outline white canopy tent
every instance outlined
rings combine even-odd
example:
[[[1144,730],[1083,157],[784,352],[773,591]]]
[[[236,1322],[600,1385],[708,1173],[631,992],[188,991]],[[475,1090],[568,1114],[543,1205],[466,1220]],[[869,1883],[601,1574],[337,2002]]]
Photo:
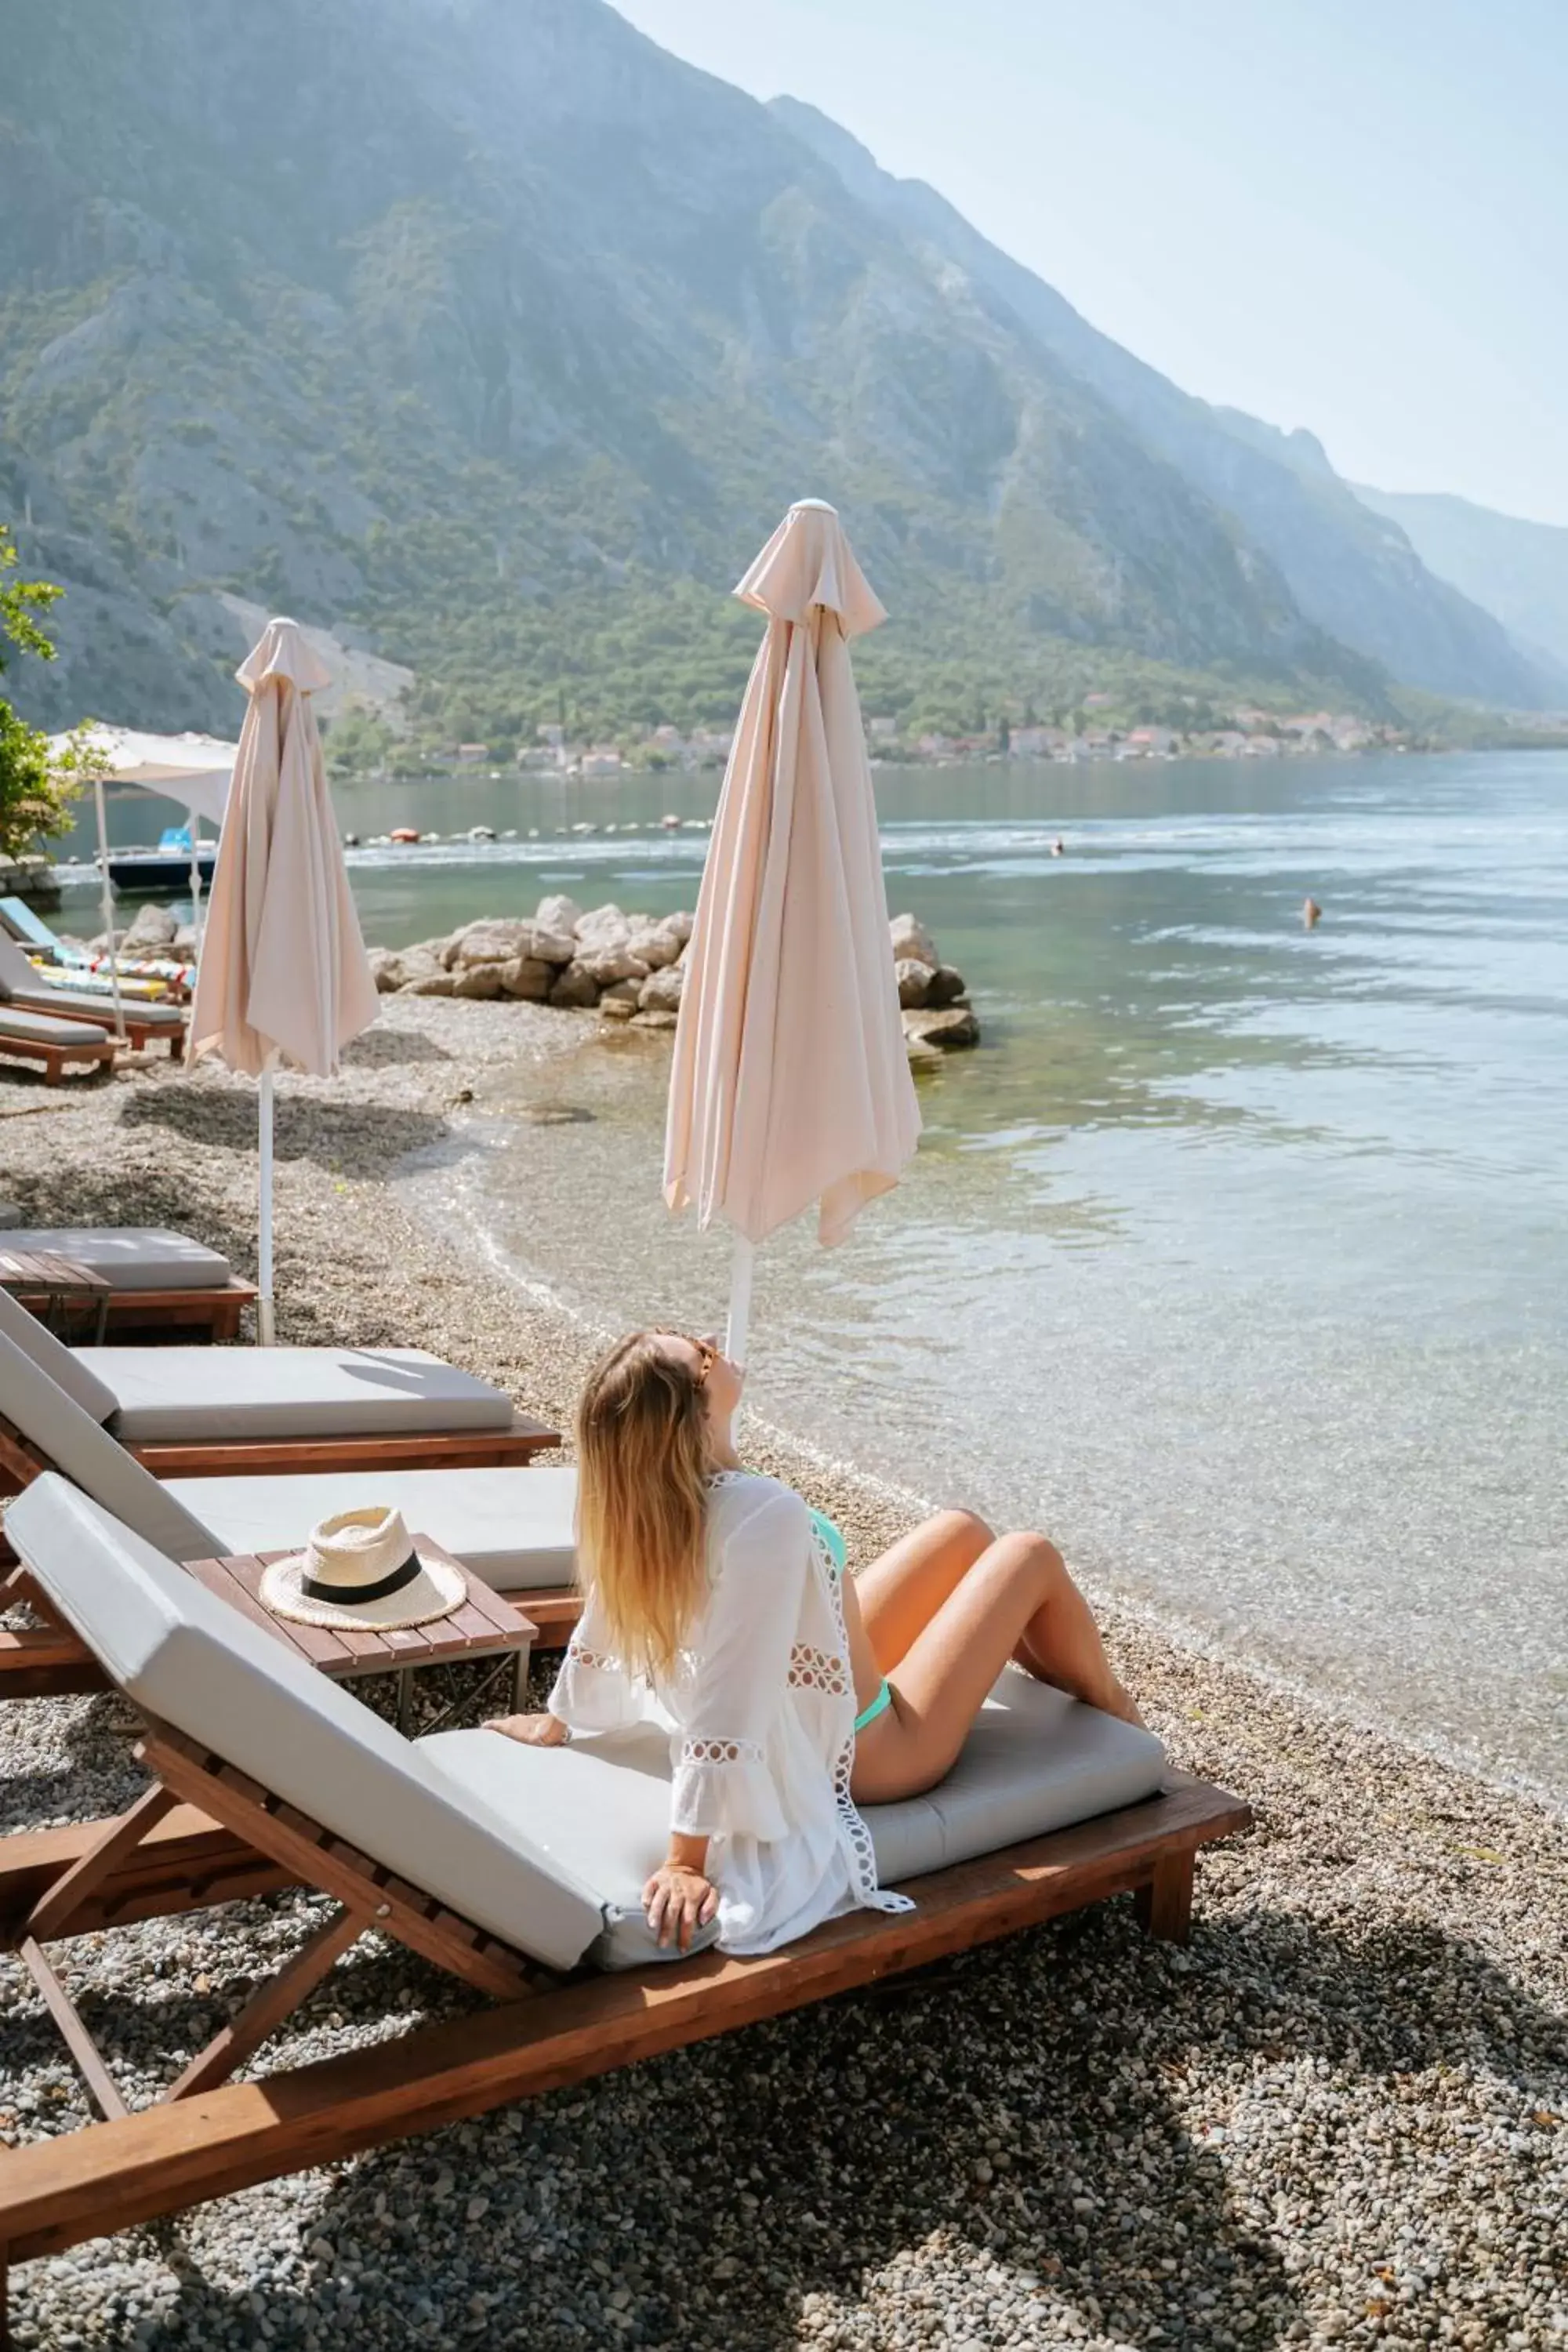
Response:
[[[198,944],[201,931],[200,824],[205,816],[221,832],[238,745],[196,732],[163,736],[94,723],[86,729],[51,738],[49,748],[53,759],[77,752],[93,764],[103,922],[111,941],[114,929],[104,788],[106,782],[133,786],[155,796],[180,802],[190,812],[191,881]],[[111,952],[109,959],[117,1034],[124,1034],[116,960]]]

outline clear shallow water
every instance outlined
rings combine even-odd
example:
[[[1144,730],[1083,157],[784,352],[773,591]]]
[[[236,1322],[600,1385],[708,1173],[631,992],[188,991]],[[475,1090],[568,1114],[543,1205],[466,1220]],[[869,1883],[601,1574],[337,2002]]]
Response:
[[[921,1087],[927,1136],[908,1181],[831,1255],[797,1231],[769,1245],[759,1274],[752,1391],[763,1413],[871,1469],[1050,1530],[1092,1582],[1414,1738],[1469,1757],[1568,1803],[1568,760],[1500,758],[889,772],[878,779],[890,903],[918,910],[973,985],[986,1044]],[[655,1040],[618,1037],[548,1082],[591,1122],[503,1126],[448,1178],[507,1263],[605,1321],[721,1319],[728,1245],[671,1225],[658,1201],[663,1052]],[[372,939],[406,941],[481,912],[529,909],[544,887],[656,910],[693,902],[701,835],[559,835],[576,815],[618,824],[711,810],[717,778],[578,789],[504,781],[340,793],[344,824],[539,825],[539,841],[355,856],[354,884]],[[1326,910],[1314,934],[1299,919],[1309,890]]]

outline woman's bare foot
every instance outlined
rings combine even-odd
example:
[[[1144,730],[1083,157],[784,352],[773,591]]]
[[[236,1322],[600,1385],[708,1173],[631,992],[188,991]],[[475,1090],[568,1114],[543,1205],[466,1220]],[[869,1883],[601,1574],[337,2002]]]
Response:
[[[1144,1719],[1125,1686],[1113,1677],[1111,1693],[1096,1702],[1107,1712],[1135,1727],[1147,1728]]]

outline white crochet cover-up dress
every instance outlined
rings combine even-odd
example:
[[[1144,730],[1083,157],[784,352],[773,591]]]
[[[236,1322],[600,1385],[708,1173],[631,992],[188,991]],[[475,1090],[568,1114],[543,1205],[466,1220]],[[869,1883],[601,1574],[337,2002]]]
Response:
[[[710,1837],[708,1874],[719,1895],[719,1943],[735,1954],[769,1952],[851,1907],[908,1910],[909,1899],[879,1889],[870,1838],[849,1797],[856,1707],[837,1571],[802,1497],[771,1477],[730,1471],[710,1484],[707,1538],[709,1598],[673,1672],[650,1685],[611,1655],[591,1590],[550,1697],[550,1711],[584,1738],[652,1719],[669,1730],[673,1780],[670,1826],[676,1833]]]

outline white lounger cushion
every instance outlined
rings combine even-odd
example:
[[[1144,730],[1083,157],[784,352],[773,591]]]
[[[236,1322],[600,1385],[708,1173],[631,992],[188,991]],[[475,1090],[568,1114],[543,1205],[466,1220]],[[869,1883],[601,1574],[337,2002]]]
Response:
[[[58,1253],[88,1266],[109,1280],[116,1291],[224,1287],[231,1278],[231,1263],[218,1253],[167,1230],[127,1228],[50,1229],[25,1228],[7,1232],[6,1247]]]
[[[276,1348],[78,1348],[77,1362],[114,1395],[113,1432],[126,1444],[395,1436],[509,1429],[515,1415],[506,1393],[422,1350]]]
[[[1160,1740],[1009,1669],[1000,1677],[952,1773],[934,1790],[900,1803],[863,1808],[883,1885],[892,1885],[1148,1798],[1160,1790],[1165,1761]],[[667,1735],[650,1725],[553,1749],[529,1748],[479,1729],[438,1733],[420,1743],[444,1771],[489,1811],[529,1822],[536,1839],[590,1887],[605,1911],[606,1926],[591,1956],[601,1967],[639,1966],[649,1957],[639,1890],[666,1851],[669,1812],[669,1753]]]
[[[17,1044],[45,1044],[79,1051],[110,1044],[109,1029],[82,1021],[58,1019],[7,1003],[0,1005],[0,1044],[8,1039]]]
[[[38,1478],[6,1513],[12,1545],[46,1593],[134,1704],[188,1735],[379,1864],[549,1966],[572,1968],[604,1927],[600,1907],[574,1871],[526,1832],[521,1812],[498,1817],[436,1766],[423,1745],[410,1742],[263,1628],[215,1596],[58,1475]]]
[[[519,1593],[572,1584],[575,1561],[574,1522],[577,1474],[569,1468],[506,1467],[216,1477],[165,1481],[167,1494],[214,1532],[205,1551],[230,1557],[281,1550],[300,1545],[313,1525],[333,1512],[378,1502],[399,1508],[411,1532],[432,1538],[497,1591]]]

